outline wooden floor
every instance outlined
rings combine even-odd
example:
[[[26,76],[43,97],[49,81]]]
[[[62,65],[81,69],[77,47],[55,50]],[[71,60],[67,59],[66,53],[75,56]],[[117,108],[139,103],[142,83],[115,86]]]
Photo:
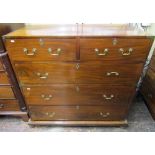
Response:
[[[42,131],[45,132],[51,132],[68,131],[75,132],[73,131],[86,132],[88,131],[93,132],[116,132],[120,131],[125,132],[125,131],[134,132],[145,132],[149,131],[151,132],[155,132],[155,122],[152,118],[147,108],[141,98],[137,98],[139,99],[136,99],[130,112],[128,119],[128,127],[61,127],[55,126],[57,127],[51,126],[30,126],[18,118],[14,118],[6,116],[5,117],[3,116],[0,117],[0,131],[2,132],[6,131],[7,132],[15,131],[13,132],[27,132],[25,131],[32,132]]]

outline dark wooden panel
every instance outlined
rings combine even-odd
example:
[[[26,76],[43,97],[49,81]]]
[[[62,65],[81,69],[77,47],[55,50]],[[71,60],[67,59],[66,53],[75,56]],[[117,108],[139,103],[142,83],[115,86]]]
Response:
[[[53,84],[55,85],[45,86],[47,85],[41,86],[28,86],[22,87],[24,95],[28,105],[113,105],[117,104],[119,105],[121,104],[126,105],[124,104],[129,104],[136,90],[132,87],[118,86],[114,86],[110,85],[108,86],[100,84],[94,84],[90,85],[82,84],[77,85],[73,84],[63,84],[61,85],[57,84]]]
[[[141,39],[133,38],[105,38],[95,39],[91,38],[93,39],[80,39],[80,56],[81,60],[103,60],[103,61],[107,60],[111,60],[111,61],[115,60],[128,62],[135,61],[145,61],[146,58],[148,54],[152,44],[152,39],[145,38]]]
[[[19,104],[17,100],[0,100],[0,111],[17,111],[21,110],[19,109],[19,105],[17,104]]]
[[[33,121],[38,120],[36,121],[40,121],[45,120],[43,121],[52,120],[122,120],[126,117],[127,113],[128,107],[124,106],[77,106],[79,107],[75,106],[31,106],[29,107],[30,111],[30,116]]]
[[[51,63],[27,63],[15,64],[15,69],[19,78],[20,83],[23,84],[32,84],[59,83],[81,83],[85,84],[90,83],[95,83],[116,84],[130,84],[135,85],[138,80],[142,70],[143,66],[143,64],[121,64],[94,62],[69,63],[60,63],[55,62]]]
[[[14,99],[15,98],[11,87],[7,86],[0,86],[0,99]]]
[[[155,73],[155,55],[153,56],[152,57],[149,67],[150,65],[150,67]]]
[[[146,79],[145,79],[143,83],[141,88],[141,92],[146,102],[146,104],[147,104],[150,111],[154,119],[155,119],[155,88],[152,87],[152,83]]]
[[[37,38],[39,39],[7,39],[6,42],[6,47],[8,51],[10,59],[12,60],[35,61],[46,61],[57,60],[55,61],[62,60],[66,61],[70,60],[71,61],[76,60],[76,40],[74,39],[41,39]]]
[[[148,83],[149,85],[155,89],[155,72],[150,68],[149,68],[145,76],[144,81]]]
[[[0,85],[10,85],[10,82],[5,72],[0,72]]]

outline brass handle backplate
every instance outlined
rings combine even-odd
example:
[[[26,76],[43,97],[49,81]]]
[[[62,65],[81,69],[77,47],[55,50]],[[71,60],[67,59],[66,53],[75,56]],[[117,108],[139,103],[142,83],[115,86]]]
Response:
[[[36,48],[32,48],[32,51],[30,53],[29,50],[27,48],[23,48],[23,52],[28,56],[32,56],[35,55],[35,54],[37,50]]]
[[[115,97],[114,96],[112,93],[109,97],[107,95],[103,94],[102,97],[103,97],[107,100],[110,100]]]
[[[38,72],[37,75],[40,79],[47,79],[49,74],[48,73],[44,73],[44,74]]]
[[[123,50],[125,49],[121,48],[120,47],[119,52],[121,52],[123,56],[126,56],[131,55],[132,51],[133,53],[133,48],[129,48],[128,50]]]
[[[110,76],[112,75],[119,76],[119,73],[117,72],[107,72],[107,74],[105,75]]]
[[[111,114],[108,112],[104,114],[103,112],[100,112],[100,117],[101,115],[104,119],[105,118],[107,117]]]
[[[56,50],[52,50],[52,48],[48,48],[48,51],[51,55],[55,56],[59,56],[61,54],[62,50],[61,48],[57,48]]]
[[[49,101],[48,100],[52,99],[53,96],[52,95],[48,95],[42,94],[41,96],[45,101]]]
[[[97,56],[103,56],[107,55],[109,51],[108,48],[106,48],[102,51],[101,51],[97,48],[95,48],[94,51],[95,51]]]
[[[45,114],[50,117],[54,117],[56,113],[54,112],[46,112]]]

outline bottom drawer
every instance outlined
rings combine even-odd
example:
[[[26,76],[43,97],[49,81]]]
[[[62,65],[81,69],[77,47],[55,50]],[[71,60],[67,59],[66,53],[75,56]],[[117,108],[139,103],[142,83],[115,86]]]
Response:
[[[40,121],[59,120],[99,120],[113,120],[113,121],[117,120],[121,120],[125,119],[126,116],[128,111],[128,107],[126,106],[30,106],[29,108],[30,112],[31,120],[36,121]]]
[[[0,100],[0,111],[19,111],[20,109],[18,103],[18,101],[16,100]]]

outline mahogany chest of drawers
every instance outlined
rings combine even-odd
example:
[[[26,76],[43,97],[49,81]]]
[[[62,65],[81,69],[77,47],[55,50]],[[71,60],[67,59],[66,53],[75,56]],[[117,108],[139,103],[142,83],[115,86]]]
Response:
[[[155,121],[155,52],[152,57],[151,61],[149,65],[149,67],[147,71],[146,75],[143,81],[141,89],[141,93],[143,96],[150,111],[152,115],[152,116],[154,119]]]
[[[2,41],[0,37],[0,115],[8,115],[21,116],[24,121],[28,121],[28,118],[26,110],[26,105],[25,105],[23,96],[19,87],[14,73],[6,51]],[[18,27],[22,27],[20,26],[24,24],[0,24],[0,36],[1,36],[9,32],[14,29],[14,30]]]
[[[18,81],[27,104],[30,117],[30,124],[81,125],[122,125],[127,124],[126,118],[134,96],[136,91],[136,85],[139,80],[147,56],[152,45],[153,39],[147,36],[144,32],[140,32],[134,28],[132,28],[127,25],[53,25],[49,26],[29,26],[4,36],[5,44],[7,50],[14,70],[16,74]]]

